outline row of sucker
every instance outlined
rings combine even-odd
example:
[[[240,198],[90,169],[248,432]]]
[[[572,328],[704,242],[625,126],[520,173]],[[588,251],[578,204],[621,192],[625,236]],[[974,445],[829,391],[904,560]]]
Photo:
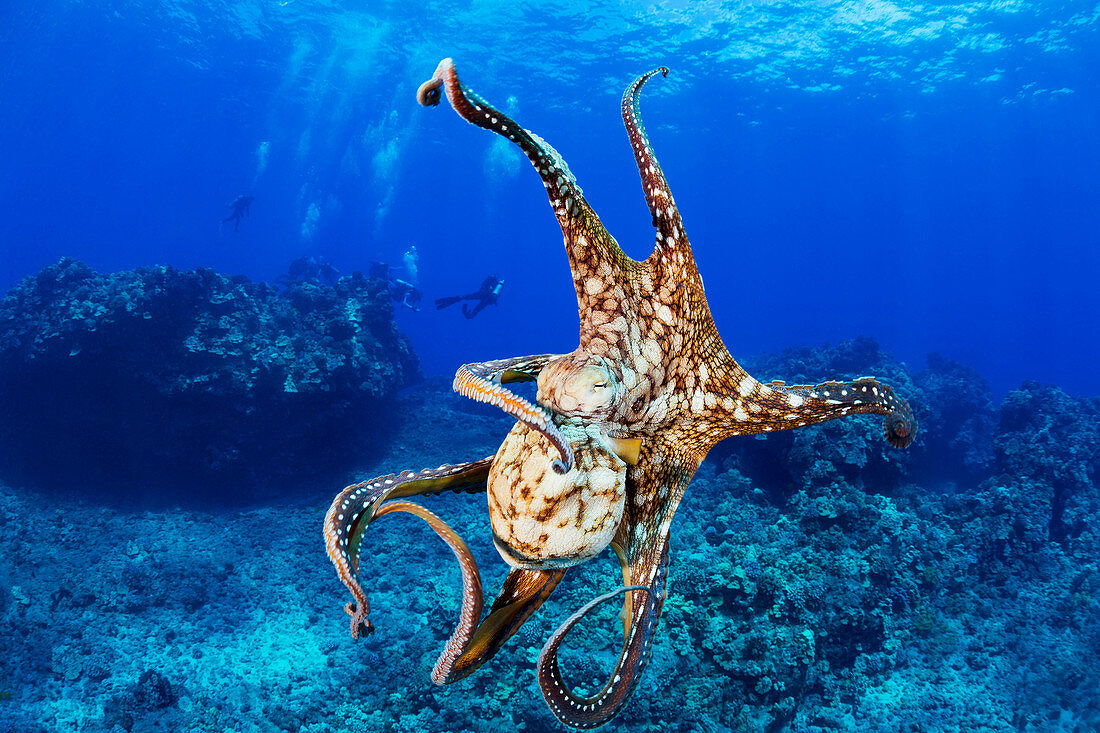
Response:
[[[417,472],[408,471],[383,476],[346,487],[333,501],[324,519],[323,532],[327,553],[341,581],[349,590],[354,600],[344,606],[350,617],[350,632],[354,639],[374,631],[368,617],[370,606],[366,595],[359,581],[359,549],[366,526],[381,513],[380,507],[388,497],[430,494],[446,491],[469,491],[483,489],[492,458],[455,465],[446,465]]]
[[[464,650],[480,619],[483,606],[483,598],[480,574],[475,560],[467,545],[455,531],[435,514],[415,503],[404,501],[390,501],[380,507],[375,517],[397,511],[409,512],[425,520],[429,525],[452,549],[460,565],[463,585],[463,596],[459,621],[432,670],[431,677],[436,684],[444,684],[447,680],[455,661]]]
[[[464,365],[457,371],[452,388],[458,393],[468,398],[493,405],[544,435],[558,450],[561,456],[561,460],[555,460],[552,465],[554,471],[559,474],[564,474],[573,469],[575,462],[573,452],[569,442],[553,422],[549,413],[543,409],[514,394],[503,386],[473,372],[468,365]]]

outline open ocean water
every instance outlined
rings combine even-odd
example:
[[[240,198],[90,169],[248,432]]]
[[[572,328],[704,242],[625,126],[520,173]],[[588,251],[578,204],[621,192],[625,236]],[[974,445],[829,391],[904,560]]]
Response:
[[[578,301],[554,210],[529,160],[509,140],[461,121],[446,99],[434,110],[417,104],[417,91],[445,57],[477,94],[557,150],[586,199],[628,256],[642,261],[652,252],[654,224],[619,110],[623,91],[637,76],[666,65],[641,93],[641,115],[691,244],[717,330],[733,356],[759,380],[815,385],[873,375],[913,406],[917,434],[906,450],[885,443],[879,418],[851,417],[789,431],[729,438],[709,452],[671,523],[667,592],[643,666],[621,668],[619,600],[600,605],[566,636],[559,654],[565,680],[599,710],[629,670],[634,691],[599,723],[621,731],[1100,731],[1100,402],[1095,382],[1100,355],[1100,6],[1093,2],[527,2],[8,2],[0,7],[0,536],[0,731],[567,731],[536,678],[544,643],[581,606],[624,583],[612,548],[570,570],[539,611],[470,677],[437,687],[430,674],[458,619],[464,591],[454,554],[415,517],[383,517],[362,534],[357,574],[370,598],[374,633],[353,641],[343,606],[351,599],[325,551],[324,515],[343,486],[382,475],[480,459],[496,453],[516,419],[449,389],[459,365],[576,348]],[[447,492],[424,502],[469,542],[490,605],[508,569],[495,547],[484,496]],[[689,451],[683,436],[654,454],[660,432],[635,425],[645,468]],[[648,510],[628,469],[626,528]],[[508,387],[535,401],[534,385]]]

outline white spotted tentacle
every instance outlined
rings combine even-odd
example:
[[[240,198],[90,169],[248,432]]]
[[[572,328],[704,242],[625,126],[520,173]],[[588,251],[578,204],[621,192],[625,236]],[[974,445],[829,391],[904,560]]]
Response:
[[[661,567],[661,576],[653,586],[635,585],[622,587],[593,599],[574,614],[553,633],[544,646],[538,659],[537,670],[541,690],[548,706],[557,719],[569,727],[585,729],[599,727],[611,719],[626,702],[638,681],[647,662],[656,623],[659,619],[664,597],[663,593],[664,575]],[[646,595],[634,598],[633,611],[624,644],[612,675],[599,691],[588,697],[580,696],[571,689],[562,676],[557,659],[559,648],[567,633],[593,609],[619,595],[644,590]]]
[[[378,516],[393,510],[385,508],[395,503],[383,504],[387,499],[454,491],[483,491],[493,457],[489,457],[478,461],[414,472],[410,471],[383,476],[346,487],[333,501],[325,517],[323,528],[326,551],[340,579],[352,595],[353,601],[346,604],[345,609],[351,618],[351,634],[354,639],[370,633],[374,630],[368,618],[370,606],[365,592],[360,583],[360,548],[366,527]],[[448,543],[455,547],[450,538],[443,536]],[[438,533],[439,527],[429,522]]]

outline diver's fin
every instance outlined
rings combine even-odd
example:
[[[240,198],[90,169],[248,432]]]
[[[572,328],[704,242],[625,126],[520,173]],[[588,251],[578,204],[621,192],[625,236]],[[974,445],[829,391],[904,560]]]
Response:
[[[441,309],[454,304],[462,300],[462,296],[450,296],[448,297],[440,298],[435,300],[436,309]]]

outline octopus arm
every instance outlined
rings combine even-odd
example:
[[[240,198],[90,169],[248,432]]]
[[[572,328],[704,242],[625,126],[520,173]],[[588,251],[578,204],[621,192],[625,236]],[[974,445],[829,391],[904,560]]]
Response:
[[[366,526],[379,517],[395,512],[408,512],[425,520],[453,551],[460,565],[463,583],[463,600],[458,623],[433,669],[432,680],[439,684],[450,683],[467,676],[495,654],[507,639],[513,635],[543,603],[564,576],[565,570],[511,570],[488,615],[479,622],[484,603],[478,567],[467,545],[455,531],[428,509],[399,498],[453,491],[484,491],[491,458],[475,462],[386,476],[347,487],[334,501],[325,519],[326,548],[339,576],[354,597],[345,607],[351,618],[351,634],[355,639],[374,630],[368,618],[370,606],[359,580],[360,561],[359,552]]]
[[[527,356],[467,364],[462,367],[477,377],[499,384],[518,382],[535,381],[542,370],[548,363],[562,356],[558,354],[541,354],[543,355]]]
[[[631,516],[624,519],[619,538],[611,545],[619,559],[623,575],[623,587],[598,597],[580,609],[561,626],[544,645],[537,664],[538,677],[543,696],[554,715],[564,724],[576,728],[594,728],[604,724],[616,715],[629,698],[645,667],[666,596],[666,586],[669,557],[669,530],[673,513],[698,463],[695,459],[672,460],[656,466],[652,461],[652,453],[644,453],[638,465],[630,471],[635,498],[640,494],[647,499],[630,507]],[[586,698],[573,691],[562,677],[557,659],[558,651],[567,633],[591,611],[620,594],[625,594],[622,613],[624,640],[617,663],[608,680],[600,690]],[[658,496],[664,496],[663,501],[653,501]]]
[[[366,527],[376,518],[390,511],[383,509],[387,500],[452,491],[465,492],[485,491],[492,457],[477,461],[455,465],[446,465],[434,469],[383,476],[347,487],[335,498],[326,515],[323,530],[327,553],[340,579],[352,594],[353,600],[347,604],[346,609],[351,618],[351,635],[356,638],[373,630],[368,617],[370,605],[360,582],[360,548]],[[461,562],[468,559],[476,575],[476,565],[459,537],[454,536],[458,544],[451,544]],[[443,522],[437,520],[432,528],[449,530]],[[407,512],[412,504],[401,502],[401,508]],[[477,596],[481,593],[478,583]]]
[[[541,570],[511,569],[489,613],[472,634],[463,641],[461,650],[443,677],[434,680],[442,685],[462,679],[472,673],[493,656],[508,639],[513,636],[550,595],[565,574],[566,569]]]
[[[433,513],[415,503],[399,500],[386,502],[379,507],[376,517],[397,511],[409,512],[425,520],[429,525],[452,549],[460,565],[463,587],[463,598],[458,623],[433,669],[431,676],[436,683],[443,684],[449,675],[456,659],[460,656],[478,623],[483,607],[483,597],[480,574],[475,560],[467,545],[455,531]],[[356,615],[349,609],[354,624]]]
[[[784,430],[815,424],[857,414],[875,414],[884,416],[883,433],[888,443],[897,448],[906,448],[913,442],[917,424],[908,401],[896,395],[891,386],[868,376],[845,382],[832,381],[814,385],[787,385],[779,380],[768,384],[757,382],[746,375],[737,383],[718,393],[715,401],[723,405],[725,409],[712,411],[712,419],[719,427],[720,437]]]
[[[806,385],[787,387],[781,383],[773,383],[773,389],[781,394],[801,396],[804,402],[796,412],[808,422],[822,422],[853,414],[875,414],[883,416],[883,436],[889,444],[897,448],[905,448],[911,445],[915,435],[917,424],[908,401],[896,395],[892,387],[871,377],[864,377],[850,382],[828,382],[812,386]]]
[[[670,70],[666,67],[659,67],[636,78],[624,92],[621,103],[621,113],[635,157],[642,183],[644,193],[654,224],[658,231],[658,249],[666,248],[670,237],[673,242],[686,241],[681,218],[662,170],[651,145],[640,114],[640,91],[649,80],[659,74],[666,77]]]
[[[513,142],[529,159],[541,178],[564,235],[568,254],[575,278],[581,283],[596,275],[594,267],[599,261],[613,260],[627,266],[632,262],[606,230],[584,196],[582,190],[561,155],[548,143],[536,134],[527,130],[475,93],[459,80],[452,58],[441,60],[430,80],[421,85],[417,94],[418,103],[425,106],[437,106],[444,94],[457,113],[468,122],[496,133]],[[582,310],[584,306],[583,290],[578,289]]]
[[[502,385],[506,376],[511,381],[537,379],[538,371],[557,355],[544,355],[537,357],[524,357],[520,359],[467,364],[460,367],[454,379],[453,388],[456,392],[473,400],[493,405],[545,436],[559,452],[561,458],[553,462],[553,470],[562,476],[574,468],[575,456],[568,440],[553,421],[550,412],[513,393]]]
[[[629,698],[645,667],[665,597],[668,557],[667,536],[630,552],[630,564],[623,570],[634,582],[598,597],[581,608],[554,632],[543,647],[537,663],[538,677],[543,696],[553,714],[565,725],[575,728],[594,728],[604,724],[616,715]],[[615,667],[608,680],[599,691],[588,697],[576,693],[563,678],[558,664],[558,652],[565,637],[571,629],[596,607],[620,595],[625,594],[623,615],[625,635],[623,645]]]

